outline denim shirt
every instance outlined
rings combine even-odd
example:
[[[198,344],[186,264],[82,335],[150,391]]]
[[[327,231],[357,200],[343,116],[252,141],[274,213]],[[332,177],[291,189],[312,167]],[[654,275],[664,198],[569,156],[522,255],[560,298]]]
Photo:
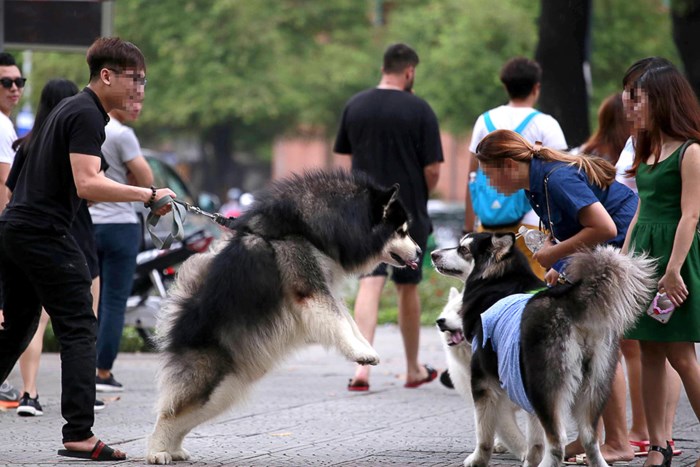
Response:
[[[526,192],[531,205],[540,218],[543,226],[547,231],[551,228],[553,236],[559,241],[567,240],[584,229],[578,220],[580,210],[597,202],[601,203],[610,215],[617,228],[617,235],[605,242],[620,248],[623,244],[628,227],[636,211],[639,198],[631,189],[616,181],[605,190],[589,182],[585,172],[564,162],[549,162],[536,157],[531,160],[530,171],[530,190]],[[562,272],[566,263],[566,257],[556,262],[552,269]],[[547,188],[549,195],[549,213],[547,207],[547,199],[545,191],[545,180],[548,176]]]
[[[472,351],[476,352],[477,348],[483,348],[490,339],[493,350],[497,353],[499,383],[507,393],[510,399],[529,413],[535,413],[523,385],[520,361],[520,326],[522,319],[522,314],[529,300],[534,296],[530,293],[509,295],[498,301],[487,310],[481,314],[483,337],[481,342],[477,339],[472,340]]]

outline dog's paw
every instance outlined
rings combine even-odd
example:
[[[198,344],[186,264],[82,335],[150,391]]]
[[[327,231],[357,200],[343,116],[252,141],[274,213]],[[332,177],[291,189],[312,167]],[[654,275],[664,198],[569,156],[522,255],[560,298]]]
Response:
[[[488,467],[488,460],[483,459],[478,452],[474,452],[465,459],[463,463],[464,467]]]
[[[353,351],[350,356],[350,359],[355,362],[362,365],[377,365],[380,360],[379,356],[374,349],[368,346],[364,346],[360,348]]]
[[[190,455],[190,454],[187,450],[183,448],[179,448],[179,449],[171,453],[172,460],[175,461],[182,461],[189,460],[191,456]]]
[[[495,443],[493,448],[493,452],[499,454],[508,453],[509,451],[507,447],[502,441],[497,439]]]
[[[173,458],[169,452],[165,451],[159,452],[149,452],[147,456],[146,455],[146,460],[148,464],[156,464],[163,465],[172,463]]]

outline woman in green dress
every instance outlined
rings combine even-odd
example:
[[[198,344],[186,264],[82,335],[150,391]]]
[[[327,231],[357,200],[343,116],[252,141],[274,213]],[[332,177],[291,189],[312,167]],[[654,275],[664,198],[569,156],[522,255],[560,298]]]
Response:
[[[651,446],[645,465],[669,466],[672,458],[672,450],[667,443],[671,438],[665,427],[666,365],[667,360],[680,375],[693,410],[700,420],[700,366],[697,361],[694,342],[700,342],[700,236],[696,231],[700,212],[700,144],[689,144],[682,159],[681,146],[688,140],[700,141],[700,106],[690,85],[680,72],[667,60],[654,57],[638,61],[629,68],[623,80],[623,101],[627,117],[631,121],[636,139],[634,164],[630,170],[636,177],[640,200],[637,211],[628,231],[623,251],[645,252],[658,260],[659,291],[667,294],[676,309],[668,324],[663,324],[645,314],[626,338],[640,340],[642,361],[642,390]]]

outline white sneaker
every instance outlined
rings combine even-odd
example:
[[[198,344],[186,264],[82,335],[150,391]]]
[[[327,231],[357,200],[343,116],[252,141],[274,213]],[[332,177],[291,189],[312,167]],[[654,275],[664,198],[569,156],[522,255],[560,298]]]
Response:
[[[94,411],[97,412],[98,412],[104,409],[106,405],[105,404],[102,400],[96,399],[94,406]]]
[[[26,391],[20,400],[19,405],[16,410],[17,414],[20,416],[28,417],[29,416],[39,416],[43,415],[43,411],[41,406],[38,400],[38,393],[35,398],[31,398]]]

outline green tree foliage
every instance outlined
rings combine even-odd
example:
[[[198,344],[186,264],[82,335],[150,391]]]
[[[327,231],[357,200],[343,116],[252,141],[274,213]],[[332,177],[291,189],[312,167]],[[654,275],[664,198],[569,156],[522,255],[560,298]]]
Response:
[[[668,2],[663,0],[636,0],[632,2],[621,0],[594,0],[593,12],[591,72],[593,84],[592,102],[594,110],[604,98],[613,93],[621,91],[621,84],[624,73],[629,66],[639,59],[650,56],[662,56],[674,62],[677,66],[682,67],[672,39]],[[595,118],[595,112],[591,113]]]
[[[490,3],[479,0],[167,0],[121,0],[115,2],[116,34],[137,44],[147,56],[149,81],[139,135],[150,135],[154,130],[188,134],[200,139],[206,149],[209,141],[220,141],[222,134],[232,140],[218,145],[217,159],[229,159],[237,151],[246,150],[256,154],[279,133],[306,129],[333,135],[344,102],[356,92],[379,82],[382,50],[391,42],[402,41],[414,45],[421,57],[415,92],[432,104],[444,129],[457,133],[468,132],[479,113],[507,101],[497,76],[504,61],[515,55],[533,56],[537,38],[538,3],[530,0],[496,0]],[[671,36],[668,2],[661,0],[594,0],[592,43],[593,107],[609,94],[618,90],[623,71],[635,60],[648,55],[664,55],[679,64]],[[75,80],[81,86],[87,83],[88,73],[83,53],[35,53],[32,77],[34,103],[45,80],[59,76]],[[382,10],[385,25],[375,25],[375,11]],[[214,164],[210,170],[229,170]]]
[[[387,37],[390,41],[404,41],[416,47],[421,59],[416,80],[416,93],[428,100],[438,115],[443,128],[460,134],[470,129],[478,115],[490,108],[507,102],[507,97],[498,78],[500,69],[506,59],[520,54],[532,58],[537,37],[536,20],[538,9],[532,2],[521,0],[497,0],[498,7],[485,4],[482,0],[443,0],[438,2],[419,2],[399,3],[389,18]]]
[[[41,92],[46,82],[51,79],[56,78],[63,78],[71,80],[77,84],[79,89],[88,84],[89,80],[89,71],[86,63],[84,54],[76,53],[40,52],[33,52],[32,57],[32,71],[27,84],[31,86],[31,92],[30,101],[33,108],[37,108]],[[17,58],[22,57],[20,52],[12,51]]]
[[[170,0],[164,3],[145,0],[121,0],[117,4],[117,31],[140,46],[149,60],[149,106],[159,110],[145,115],[144,122],[180,128],[209,128],[224,121],[237,120],[248,125],[281,122],[287,127],[300,123],[318,124],[333,117],[328,108],[328,102],[336,104],[355,89],[367,83],[371,72],[371,57],[367,52],[371,38],[367,34],[369,23],[367,3],[350,0],[327,2],[306,2],[291,0]]]

